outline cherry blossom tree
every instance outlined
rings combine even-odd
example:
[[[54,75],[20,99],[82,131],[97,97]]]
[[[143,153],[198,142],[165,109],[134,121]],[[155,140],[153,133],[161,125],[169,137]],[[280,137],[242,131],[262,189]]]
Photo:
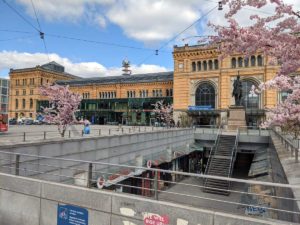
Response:
[[[61,86],[56,84],[51,86],[50,85],[40,87],[40,94],[48,98],[50,107],[43,108],[44,118],[45,121],[58,126],[58,131],[63,138],[66,130],[68,126],[77,122],[75,116],[75,112],[78,111],[78,108],[81,101],[81,97],[79,94],[71,92],[68,86]]]
[[[153,111],[155,113],[156,119],[157,119],[161,122],[162,122],[166,123],[167,127],[170,127],[171,123],[173,119],[173,105],[171,104],[164,104],[164,102],[162,99],[161,101],[157,101],[154,105],[153,103],[154,108]]]
[[[213,43],[218,45],[222,53],[222,57],[235,53],[241,53],[248,57],[258,52],[262,53],[270,59],[267,63],[274,66],[278,67],[278,72],[274,79],[268,81],[262,84],[257,88],[253,88],[251,92],[260,92],[269,89],[275,89],[289,93],[288,97],[281,103],[280,103],[273,109],[268,109],[269,113],[267,120],[263,125],[268,127],[273,126],[280,126],[282,130],[293,135],[294,139],[298,137],[300,133],[300,77],[296,73],[300,66],[300,13],[293,9],[292,5],[286,4],[281,0],[222,0],[222,4],[228,5],[229,10],[225,16],[229,24],[227,27],[213,24],[209,24],[217,31],[217,36],[210,37]],[[265,6],[273,7],[274,12],[265,16],[251,15],[249,19],[253,23],[246,27],[240,26],[236,18],[236,14],[246,7],[253,7],[259,9]]]

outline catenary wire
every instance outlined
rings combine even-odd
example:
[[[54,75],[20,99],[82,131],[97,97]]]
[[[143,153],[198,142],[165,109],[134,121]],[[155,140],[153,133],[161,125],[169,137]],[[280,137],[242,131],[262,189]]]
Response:
[[[39,32],[41,31],[28,20],[16,9],[10,4],[5,0],[3,0],[1,1],[5,4],[13,11],[24,21],[34,29]]]
[[[47,53],[48,60],[50,63],[50,59],[47,46],[46,43],[44,33],[42,30],[37,14],[33,1],[34,0],[31,0],[32,7],[34,11],[35,16],[39,29],[40,39],[41,37],[44,47],[46,55]]]
[[[171,42],[173,41],[179,36],[192,27],[199,22],[208,15],[219,6],[214,6],[213,8],[208,11],[195,21],[187,27],[178,33],[169,40],[161,45],[156,51],[156,54],[162,50],[160,49],[162,49],[166,46]],[[149,55],[138,64],[139,65],[140,65],[146,61],[154,55],[152,54],[150,55]]]

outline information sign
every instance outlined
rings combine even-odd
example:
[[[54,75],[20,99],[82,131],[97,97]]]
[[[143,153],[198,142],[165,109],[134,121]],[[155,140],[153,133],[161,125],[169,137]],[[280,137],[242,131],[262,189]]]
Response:
[[[62,205],[58,204],[57,213],[57,225],[88,225],[88,210],[84,208],[79,207],[70,205]]]

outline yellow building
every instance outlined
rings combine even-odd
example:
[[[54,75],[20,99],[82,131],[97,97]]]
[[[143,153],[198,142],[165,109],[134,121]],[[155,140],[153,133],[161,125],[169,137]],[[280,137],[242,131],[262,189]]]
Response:
[[[259,95],[252,95],[249,93],[252,85],[258,86],[261,83],[273,78],[277,71],[277,67],[268,65],[268,57],[261,54],[256,54],[246,58],[238,54],[229,56],[220,60],[220,53],[217,46],[200,45],[191,46],[186,45],[182,47],[174,46],[174,50],[173,54],[174,60],[174,117],[176,121],[183,115],[187,114],[192,117],[194,124],[208,125],[224,123],[226,124],[228,115],[228,110],[229,106],[234,105],[234,99],[232,96],[233,83],[239,73],[243,86],[243,95],[242,102],[246,109],[247,124],[256,126],[264,116],[265,113],[263,109],[266,107],[274,107],[277,102],[277,95],[276,91],[267,91]]]
[[[243,83],[243,104],[246,110],[247,124],[255,126],[265,117],[264,107],[274,107],[279,99],[276,91],[268,91],[258,95],[251,95],[249,92],[252,85],[256,86],[274,77],[278,68],[268,64],[268,57],[259,53],[246,58],[238,54],[221,59],[217,46],[201,45],[190,46],[186,45],[181,47],[175,46],[173,54],[174,60],[174,72],[130,75],[126,73],[122,75],[92,78],[82,78],[74,76],[65,72],[64,67],[54,62],[32,68],[10,70],[10,81],[9,114],[10,118],[27,117],[35,118],[42,106],[47,106],[47,101],[39,93],[39,86],[48,83],[56,83],[70,86],[71,90],[81,94],[83,98],[78,116],[86,118],[97,124],[113,123],[136,124],[153,124],[152,106],[156,101],[163,100],[167,103],[174,103],[174,119],[176,123],[182,116],[191,118],[192,123],[202,125],[227,124],[229,106],[235,104],[232,95],[232,87],[238,73]],[[128,71],[127,67],[122,71]]]
[[[51,84],[58,80],[66,80],[79,78],[70,74],[69,74],[64,71],[64,67],[54,62],[51,62],[44,65],[30,68],[20,69],[11,69],[9,75],[10,79],[9,100],[9,117],[11,118],[28,117],[35,118],[36,114],[37,102],[43,99],[39,92],[40,86],[48,83]]]

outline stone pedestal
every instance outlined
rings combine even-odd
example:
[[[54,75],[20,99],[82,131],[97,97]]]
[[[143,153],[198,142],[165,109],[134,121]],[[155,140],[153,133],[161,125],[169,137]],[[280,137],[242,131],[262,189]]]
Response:
[[[240,127],[246,126],[246,115],[245,108],[242,106],[230,106],[229,109],[228,127],[228,130],[235,130]]]

